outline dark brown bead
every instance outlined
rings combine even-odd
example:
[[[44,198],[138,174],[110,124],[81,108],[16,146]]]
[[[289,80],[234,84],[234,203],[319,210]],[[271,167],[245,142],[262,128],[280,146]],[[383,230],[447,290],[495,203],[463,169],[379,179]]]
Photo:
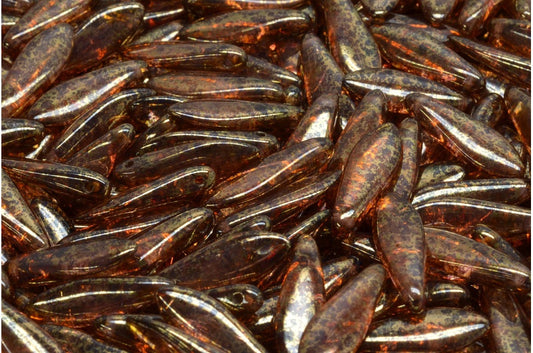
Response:
[[[253,353],[266,353],[266,351],[247,329],[241,324],[226,310],[224,306],[206,294],[188,288],[175,286],[158,292],[157,297],[158,303],[164,315],[176,326],[188,332],[199,334],[205,337],[213,344],[225,347],[232,352]]]
[[[394,67],[441,83],[453,89],[466,92],[478,91],[483,88],[485,82],[480,72],[467,61],[443,44],[437,42],[431,37],[412,29],[408,26],[391,24],[373,27],[372,32],[384,55]]]
[[[50,198],[39,197],[32,199],[30,206],[32,210],[41,223],[44,230],[52,244],[58,244],[63,239],[70,234],[73,229],[73,226],[71,221],[61,208],[57,202]]]
[[[38,252],[29,253],[8,261],[7,268],[9,276],[16,285],[22,287],[31,287],[47,285],[54,285],[71,280],[97,276],[101,273],[105,273],[109,271],[119,271],[127,261],[132,260],[136,249],[136,243],[127,239],[109,238],[68,244],[51,247]]]
[[[284,90],[280,85],[268,80],[255,78],[251,77],[196,74],[185,72],[152,77],[148,84],[149,86],[160,94],[167,94],[186,99],[231,99],[254,100],[274,102],[284,102],[286,98]]]
[[[283,129],[294,128],[304,113],[301,107],[285,104],[266,102],[260,102],[226,99],[208,100],[191,101],[175,104],[169,108],[170,113],[178,119],[188,123],[194,126],[217,129],[227,129],[249,131],[255,131],[257,130],[279,132],[279,127],[283,125]]]
[[[327,0],[322,4],[324,13],[328,43],[331,52],[336,61],[343,72],[348,73],[364,69],[381,68],[381,57],[376,43],[354,7],[351,1],[345,0]]]
[[[348,282],[318,310],[317,314],[312,318],[304,332],[299,348],[299,352],[304,353],[329,351],[334,352],[345,353],[356,351],[363,341],[372,319],[375,305],[385,280],[385,271],[381,265],[372,265],[364,270]]]
[[[44,31],[31,40],[25,48],[17,57],[9,71],[8,75],[2,81],[2,112],[4,118],[17,116],[33,103],[57,78],[70,55],[73,45],[74,32],[72,27],[64,22]]]
[[[512,288],[519,288],[527,285],[530,278],[530,269],[503,253],[494,249],[489,246],[458,234],[435,228],[425,227],[426,240],[428,248],[428,258],[432,268],[436,268],[444,269],[448,273],[465,279],[470,282],[479,283],[485,283]]]
[[[279,234],[259,231],[234,234],[220,239],[192,253],[169,266],[159,273],[159,275],[170,278],[180,285],[201,290],[237,283],[256,283],[286,255],[290,246],[288,240]],[[205,267],[206,263],[211,264],[208,271]]]
[[[172,281],[159,277],[152,276],[150,277],[129,277],[95,278],[74,281],[54,287],[37,295],[29,306],[25,309],[31,318],[40,321],[45,321],[72,327],[85,327],[91,325],[96,318],[103,315],[131,313],[155,304],[156,300],[155,294],[159,288],[166,287],[173,285]]]
[[[529,87],[531,83],[531,64],[528,59],[509,53],[467,38],[452,35],[449,39],[453,47],[458,51],[474,61],[481,64],[511,80],[520,86]]]
[[[201,195],[214,184],[215,174],[211,168],[202,166],[198,166],[179,170],[166,176],[149,183],[144,184],[127,190],[106,202],[91,209],[80,216],[80,218],[89,220],[107,217],[115,215],[121,215],[121,216],[146,213],[159,209],[172,207],[175,209],[186,204],[190,200]]]
[[[387,123],[378,128],[374,133],[366,135],[354,148],[349,157],[338,187],[335,203],[332,214],[332,224],[339,238],[345,238],[350,231],[354,230],[360,223],[364,215],[373,207],[381,191],[386,188],[393,177],[401,160],[401,143],[398,130],[393,124]]]
[[[524,166],[513,147],[497,131],[482,123],[471,119],[468,115],[451,106],[422,94],[411,94],[406,100],[408,106],[425,130],[451,153],[491,174],[509,177],[522,177],[524,172]],[[491,141],[489,146],[486,141]]]
[[[2,148],[12,146],[21,147],[26,144],[32,144],[40,140],[44,137],[44,125],[36,121],[24,119],[1,119],[1,128]]]
[[[354,97],[362,97],[371,90],[380,89],[385,95],[388,101],[388,110],[393,112],[406,113],[405,98],[412,93],[420,93],[451,105],[461,110],[466,110],[473,100],[440,84],[422,77],[410,74],[402,71],[390,69],[366,69],[348,74],[344,77],[344,85]]]
[[[290,36],[300,38],[308,31],[310,24],[310,18],[304,13],[297,10],[273,9],[262,9],[258,10],[246,10],[231,12],[219,15],[199,21],[184,27],[180,32],[180,38],[208,41],[224,41],[232,43],[245,44],[256,44],[262,41],[267,41],[283,37]]]
[[[457,350],[469,345],[484,335],[490,325],[489,321],[483,316],[474,312],[456,308],[436,308],[427,310],[420,319],[415,317],[404,317],[384,319],[373,324],[373,326],[363,344],[362,349],[385,351],[423,350],[424,351]],[[407,334],[411,338],[408,340],[402,340]]]
[[[405,201],[396,197],[394,193],[389,193],[380,199],[376,207],[374,234],[374,242],[379,250],[378,254],[393,283],[398,290],[402,298],[409,306],[414,313],[424,311],[425,305],[426,259],[427,255],[424,230],[421,219],[415,208]]]
[[[462,7],[457,20],[458,21],[459,29],[468,36],[477,37],[482,32],[483,28],[490,18],[496,14],[503,4],[504,1],[500,0],[487,1],[479,0],[466,0]]]
[[[234,45],[222,43],[204,43],[173,41],[155,42],[128,46],[123,50],[123,54],[130,59],[139,60],[143,60],[150,66],[170,68],[182,70],[210,70],[233,71],[245,65],[247,58],[246,53],[240,48]]]
[[[33,104],[28,113],[28,117],[41,122],[46,125],[65,125],[73,121],[88,109],[93,108],[115,93],[119,91],[129,84],[136,81],[141,81],[146,70],[146,63],[139,61],[124,61],[101,68],[63,82],[50,89]]]
[[[442,198],[429,200],[422,204],[418,204],[414,206],[420,214],[425,224],[437,226],[454,231],[462,233],[469,233],[473,227],[479,223],[483,223],[492,228],[504,237],[509,238],[523,234],[529,234],[531,230],[530,219],[531,215],[529,209],[522,207],[495,202],[461,197],[456,197]]]
[[[95,339],[88,334],[82,331],[63,326],[47,324],[41,327],[58,342],[65,351],[76,353],[89,353],[93,352],[110,353],[127,353],[124,350],[110,346]]]
[[[135,32],[141,22],[142,16],[144,12],[144,8],[140,3],[124,1],[105,8],[92,14],[86,21],[78,26],[74,38],[74,45],[68,62],[64,70],[66,74],[74,74],[86,71],[97,65],[119,49],[122,43],[129,39]]]
[[[146,316],[135,316],[131,315],[126,318],[126,323],[129,329],[135,334],[137,341],[135,344],[136,349],[140,351],[151,350],[155,348],[161,352],[180,352],[185,351],[193,353],[227,353],[228,351],[210,342],[208,338],[202,337],[196,332],[190,334],[162,321]]]
[[[21,251],[26,252],[46,247],[49,245],[49,241],[42,228],[16,186],[6,172],[2,172],[2,199],[1,216],[2,222],[3,240],[6,240]]]
[[[14,26],[7,32],[3,39],[4,48],[11,52],[15,52],[19,51],[22,45],[41,32],[47,29],[55,26],[63,22],[71,22],[79,18],[89,11],[90,0],[74,0],[62,1],[40,0],[26,12]]]
[[[331,155],[331,144],[328,139],[320,138],[303,141],[293,145],[267,157],[255,168],[244,172],[226,184],[222,184],[215,190],[213,195],[208,201],[208,205],[219,207],[224,207],[230,204],[257,199],[276,189],[284,186],[299,178],[313,174],[328,160]]]
[[[355,109],[350,115],[346,125],[343,130],[336,143],[334,153],[329,165],[329,169],[344,169],[349,156],[353,149],[362,138],[367,134],[372,133],[381,125],[385,122],[386,103],[386,99],[383,93],[379,90],[375,90],[369,92],[364,96]]]
[[[202,140],[182,144],[152,152],[146,153],[141,156],[131,158],[117,165],[113,171],[113,176],[126,185],[137,185],[157,180],[178,170],[194,166],[203,165],[211,167],[215,172],[219,181],[245,169],[256,166],[259,162],[260,156],[258,148],[247,143],[219,140]],[[224,160],[219,158],[221,154],[225,156]]]
[[[74,199],[80,197],[86,199],[101,200],[109,196],[110,184],[109,180],[100,174],[88,169],[65,164],[49,162],[37,161],[26,159],[22,160],[8,159],[2,159],[2,167],[12,178],[26,182],[30,182],[40,186],[54,194],[62,196],[68,199]]]
[[[286,274],[282,285],[277,309],[274,321],[277,345],[280,352],[289,352],[298,353],[298,349],[302,335],[308,323],[316,313],[325,300],[324,295],[324,276],[320,260],[320,255],[316,243],[310,236],[304,235],[296,242],[292,262]]]
[[[143,97],[148,97],[154,95],[155,91],[143,88],[135,89],[125,90],[113,95],[97,106],[82,113],[72,124],[68,126],[56,140],[51,150],[47,155],[47,160],[56,161],[63,161],[69,158],[75,153],[106,133],[112,128],[118,126],[121,121],[126,120],[129,105],[134,101]]]
[[[301,46],[301,64],[305,90],[308,103],[311,103],[320,96],[325,93],[332,93],[337,94],[341,91],[343,76],[344,75],[332,56],[318,37],[311,33],[307,33],[303,39]]]
[[[58,343],[45,331],[36,323],[15,308],[2,300],[2,346],[6,351],[24,353],[44,352],[49,353],[62,353],[63,351]]]
[[[300,212],[304,209],[320,201],[326,192],[339,178],[341,173],[337,171],[317,175],[302,179],[297,186],[293,186],[289,191],[285,190],[281,190],[262,202],[230,214],[218,223],[217,228],[221,231],[228,231],[236,224],[259,215],[268,215],[272,220],[274,224],[283,221]]]

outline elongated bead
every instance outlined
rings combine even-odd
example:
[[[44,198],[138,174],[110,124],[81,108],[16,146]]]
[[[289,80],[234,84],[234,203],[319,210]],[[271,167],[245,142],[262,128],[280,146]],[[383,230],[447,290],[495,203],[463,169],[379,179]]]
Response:
[[[402,145],[402,162],[396,182],[393,188],[393,192],[402,200],[407,201],[411,200],[418,176],[419,162],[420,157],[421,143],[419,137],[419,126],[415,119],[407,118],[401,122],[399,131]]]
[[[338,103],[338,94],[329,93],[318,97],[309,107],[304,115],[287,141],[285,146],[288,147],[303,141],[315,138],[325,138],[332,141],[334,125],[336,119],[336,115]]]
[[[162,134],[149,139],[138,151],[139,155],[184,143],[207,139],[216,140],[221,140],[245,143],[258,147],[262,159],[275,152],[279,149],[279,143],[276,137],[262,131],[241,131],[207,130],[187,130],[185,131],[175,131]]]
[[[136,245],[132,240],[110,238],[55,246],[38,252],[29,253],[11,260],[7,264],[8,273],[13,282],[22,287],[39,286],[94,276],[109,269],[123,266],[125,262],[132,259],[136,249]]]
[[[237,283],[256,283],[286,255],[290,246],[288,240],[276,233],[256,231],[234,234],[228,237],[224,237],[192,253],[176,262],[159,273],[159,275],[169,278],[184,286],[201,290]],[[204,270],[206,262],[210,264],[209,271]]]
[[[456,232],[464,233],[469,232],[477,223],[483,223],[492,228],[504,237],[509,238],[522,234],[528,234],[531,230],[530,220],[531,214],[529,209],[522,207],[495,202],[461,197],[450,197],[429,200],[424,203],[415,205],[425,224],[430,225],[438,225]]]
[[[73,353],[126,353],[126,351],[103,343],[98,341],[88,334],[81,331],[63,326],[47,324],[42,326],[44,330],[48,332],[62,347],[66,351]]]
[[[135,32],[141,22],[144,11],[144,7],[140,4],[136,2],[123,1],[95,12],[81,24],[77,28],[74,38],[74,46],[68,62],[64,70],[68,74],[75,74],[86,71],[97,65],[119,49],[121,44],[130,38]]]
[[[489,227],[483,224],[478,224],[472,231],[472,238],[477,241],[479,241],[492,247],[497,250],[501,251],[510,257],[514,260],[518,262],[526,263],[526,262],[522,255],[514,248],[504,239],[496,232]]]
[[[317,36],[311,33],[307,33],[302,40],[301,49],[301,64],[305,90],[307,97],[307,102],[311,103],[320,96],[325,93],[331,93],[338,94],[341,90],[343,77],[343,73],[328,50]]]
[[[42,248],[48,247],[49,241],[42,228],[16,186],[6,172],[2,172],[2,206],[0,210],[2,223],[3,239],[17,247],[19,250],[25,252]]]
[[[232,352],[253,353],[266,353],[266,351],[247,329],[238,322],[223,306],[214,299],[203,293],[189,288],[175,286],[158,292],[157,297],[158,303],[162,312],[173,324],[187,332],[198,333],[206,337],[215,344],[225,348]]]
[[[514,300],[506,288],[491,288],[487,287],[483,288],[482,299],[482,306],[490,321],[490,340],[493,348],[499,352],[507,352],[526,353],[531,350],[531,345],[526,331],[520,319],[519,310]]]
[[[472,119],[482,122],[493,128],[499,123],[505,115],[505,104],[501,96],[495,93],[491,93],[479,100],[477,104],[473,110],[471,114]]]
[[[372,208],[380,192],[386,188],[401,160],[401,143],[398,130],[393,124],[387,123],[378,128],[374,133],[366,135],[354,148],[349,157],[341,179],[339,185],[332,215],[332,224],[339,238],[345,238],[349,232],[356,228],[367,211]]]
[[[274,323],[276,334],[277,345],[280,352],[291,352],[298,353],[298,347],[300,343],[301,337],[307,325],[325,300],[324,295],[324,276],[316,243],[310,236],[305,235],[298,240],[295,246],[293,259],[288,271],[284,279],[279,297],[279,301]]]
[[[218,13],[242,10],[279,8],[298,8],[304,5],[305,2],[301,0],[263,0],[259,1],[253,0],[223,1],[209,0],[189,0],[186,4],[187,9],[200,16],[210,15]]]
[[[110,182],[100,174],[88,169],[59,163],[28,160],[2,159],[2,167],[14,178],[36,184],[55,194],[61,195],[69,199],[80,197],[88,199],[99,200],[103,199],[109,195],[110,187]]]
[[[469,116],[457,109],[422,94],[412,94],[406,100],[409,108],[426,131],[430,134],[451,153],[491,174],[509,177],[522,177],[524,170],[524,166],[513,147],[495,130],[480,122],[472,120]]]
[[[32,200],[30,204],[31,209],[41,222],[43,229],[47,235],[52,244],[56,244],[58,243],[72,232],[73,226],[69,218],[59,206],[59,204],[50,198],[38,197]]]
[[[258,42],[271,40],[284,35],[299,38],[307,32],[310,26],[310,20],[308,16],[301,11],[296,10],[276,9],[261,9],[259,10],[247,10],[231,12],[219,15],[199,21],[184,27],[180,32],[180,38],[199,40],[223,41],[232,43],[245,44],[252,44],[256,45]]]
[[[145,231],[131,238],[137,246],[135,256],[139,259],[135,267],[147,272],[157,271],[166,265],[173,256],[206,237],[212,230],[214,226],[214,216],[211,210],[203,208],[197,208],[186,211],[168,219]]]
[[[89,9],[90,0],[71,0],[58,2],[47,0],[40,0],[26,12],[6,34],[3,39],[3,46],[7,51],[16,52],[20,49],[22,45],[41,32],[49,28],[56,26],[63,22],[70,22],[75,20],[86,14]]]
[[[91,227],[75,232],[70,233],[67,237],[61,240],[60,243],[68,243],[109,237],[128,238],[133,237],[137,234],[148,228],[150,228],[179,213],[179,211],[170,209],[170,212],[157,212],[146,216],[142,215],[136,217],[136,219],[117,217],[108,217],[105,225],[100,224],[95,227]]]
[[[281,190],[262,202],[258,204],[243,209],[229,215],[218,223],[217,227],[219,231],[228,231],[236,224],[259,215],[268,215],[272,220],[274,224],[283,221],[320,200],[322,196],[340,177],[340,171],[334,171],[302,179],[297,187],[293,187],[289,192]]]
[[[413,204],[425,203],[429,200],[444,197],[463,197],[512,204],[520,204],[530,198],[530,186],[525,180],[521,179],[509,178],[505,179],[501,179],[479,179],[463,181],[437,183],[424,187],[417,192],[412,201]]]
[[[470,282],[504,286],[511,288],[518,288],[527,286],[530,279],[530,269],[519,262],[514,261],[512,258],[501,252],[494,249],[487,245],[458,234],[440,229],[425,227],[426,240],[428,248],[428,258],[431,267],[435,269],[445,269],[446,273],[454,275],[464,279]]]
[[[346,353],[356,351],[363,341],[372,319],[375,305],[385,280],[385,271],[381,265],[371,265],[348,282],[331,298],[322,306],[311,320],[306,328],[300,343],[299,352],[304,353],[329,351],[333,352]]]
[[[58,343],[45,331],[36,323],[31,320],[18,310],[2,300],[2,314],[1,318],[2,324],[2,348],[8,352],[29,353],[41,352],[42,353],[63,353],[63,351]]]
[[[2,81],[2,112],[4,118],[17,116],[35,101],[55,80],[61,71],[66,62],[72,50],[74,33],[73,29],[70,25],[62,23],[43,32],[34,38],[17,57],[7,76]]]
[[[244,172],[242,177],[222,185],[215,191],[213,196],[209,199],[208,204],[213,206],[220,207],[233,203],[246,200],[246,201],[258,198],[297,179],[311,174],[317,171],[321,167],[331,154],[331,144],[328,139],[320,138],[303,141],[293,145],[267,157],[254,169]]]
[[[495,18],[491,20],[489,33],[490,33],[490,41],[498,47],[502,47],[525,57],[530,57],[531,51],[530,45],[531,39],[531,23],[527,20],[518,20],[503,18]]]
[[[344,77],[344,85],[353,96],[358,97],[362,97],[371,90],[380,89],[385,95],[388,101],[388,110],[393,112],[406,113],[407,109],[404,101],[407,96],[412,93],[421,93],[449,104],[461,110],[466,110],[473,100],[466,97],[461,94],[450,89],[443,85],[425,78],[407,73],[402,71],[390,69],[366,69],[348,74]]]
[[[44,135],[44,125],[36,121],[24,119],[1,119],[1,130],[2,148],[11,146],[22,147],[25,143],[34,144],[31,142],[40,140]]]
[[[250,131],[261,130],[278,132],[281,125],[286,129],[295,127],[300,119],[304,112],[300,107],[291,105],[267,102],[255,102],[240,100],[222,99],[220,100],[212,100],[190,101],[173,105],[168,109],[172,115],[179,119],[195,126],[218,129],[226,129]]]
[[[489,328],[490,322],[483,316],[474,312],[456,308],[431,308],[418,320],[413,317],[388,318],[374,323],[362,347],[366,349],[377,351],[406,351],[420,350],[424,351],[457,350],[465,347],[482,337]],[[409,340],[401,339],[407,335]]]
[[[529,87],[531,83],[531,61],[520,56],[509,53],[467,38],[452,35],[449,38],[452,47],[475,62],[479,63],[511,80],[520,86]]]
[[[252,55],[247,55],[244,71],[249,75],[254,77],[265,78],[285,86],[293,85],[299,87],[301,86],[302,81],[300,77],[294,73],[282,67],[273,64],[269,61]]]
[[[203,140],[183,144],[148,153],[141,156],[131,158],[121,163],[114,168],[113,174],[115,178],[128,185],[137,185],[152,181],[181,169],[198,165],[206,165],[212,168],[219,179],[230,176],[240,171],[258,165],[260,156],[258,148],[250,144],[239,142],[215,140]],[[225,156],[224,161],[219,158],[221,154]]]
[[[457,20],[461,31],[468,36],[476,37],[481,33],[483,28],[490,18],[496,14],[503,4],[503,0],[484,1],[482,0],[466,0],[462,7]]]
[[[268,80],[250,77],[222,75],[208,75],[192,74],[188,71],[183,73],[174,73],[152,77],[148,83],[149,87],[155,90],[160,94],[166,94],[187,99],[229,99],[254,100],[274,102],[286,102],[286,95],[281,85]]]
[[[162,321],[154,320],[150,317],[134,316],[127,316],[126,321],[129,328],[139,341],[135,345],[138,350],[142,351],[145,349],[152,349],[151,347],[159,349],[162,347],[170,352],[180,352],[185,351],[193,353],[229,353],[225,349],[213,344],[205,337],[200,337],[199,333],[190,334]]]
[[[467,92],[478,91],[483,88],[485,82],[480,72],[467,61],[443,44],[436,42],[429,36],[411,29],[411,27],[402,25],[390,24],[372,28],[372,32],[384,55],[391,63],[395,67],[406,71],[441,83],[454,89]]]
[[[81,219],[101,218],[113,215],[139,214],[171,206],[175,208],[176,204],[184,204],[191,198],[197,197],[213,185],[215,177],[214,171],[210,167],[198,166],[179,170],[164,177],[158,179],[150,183],[144,184],[127,190],[106,202],[80,215]]]
[[[531,97],[524,90],[514,87],[510,87],[505,94],[505,100],[508,112],[514,126],[521,140],[529,151],[531,150]]]
[[[149,43],[154,42],[163,42],[172,41],[178,39],[180,30],[184,27],[184,20],[175,20],[148,30],[144,33],[136,37],[131,43],[132,45],[136,45]]]
[[[86,110],[96,106],[107,98],[121,90],[127,85],[135,81],[140,81],[146,71],[146,64],[141,61],[124,61],[101,68],[63,82],[53,87],[40,97],[32,106],[28,112],[28,117],[41,122],[46,125],[65,125],[72,122]]]
[[[128,351],[136,349],[136,344],[139,342],[135,333],[131,329],[127,321],[130,318],[135,320],[138,319],[147,322],[148,320],[164,322],[163,317],[159,315],[141,314],[117,314],[113,315],[106,315],[97,317],[94,321],[95,331],[96,335],[115,346],[120,347]]]
[[[442,182],[451,182],[463,180],[466,174],[465,170],[461,165],[449,163],[435,163],[424,166],[421,171],[416,185],[415,190],[419,190],[426,186]]]
[[[170,68],[184,70],[208,70],[233,71],[245,65],[247,58],[246,53],[240,48],[234,45],[222,43],[204,43],[173,41],[166,42],[155,42],[128,46],[123,51],[124,55],[129,58],[135,60],[144,60],[148,65],[152,66]]]
[[[324,209],[326,210],[319,211],[308,218],[299,223],[285,232],[284,234],[291,242],[293,245],[302,235],[309,235],[313,237],[318,233],[329,219],[331,213],[329,209]]]
[[[389,193],[380,199],[377,205],[375,220],[374,242],[379,250],[380,257],[401,297],[409,306],[413,312],[420,312],[424,310],[425,306],[426,259],[427,255],[426,251],[424,230],[420,216],[414,208],[404,200],[398,199],[394,193]]]
[[[173,285],[172,281],[159,277],[151,276],[149,277],[129,277],[95,278],[78,280],[54,287],[39,294],[26,309],[31,318],[41,321],[45,321],[72,327],[85,327],[91,325],[96,318],[103,315],[131,313],[155,304],[155,294],[159,288],[166,287]]]
[[[121,157],[121,155],[131,143],[135,134],[135,130],[131,124],[122,124],[105,134],[77,152],[65,162],[68,164],[86,168],[101,174],[108,178],[114,167],[115,161]]]
[[[326,0],[323,5],[328,43],[332,54],[342,71],[346,73],[357,71],[362,69],[377,68],[381,68],[381,57],[376,43],[351,2],[347,0]]]
[[[329,169],[344,169],[349,156],[353,149],[357,144],[366,134],[374,132],[379,126],[385,122],[386,103],[386,99],[383,93],[379,90],[375,90],[367,93],[359,103],[355,109],[350,115],[347,123],[336,143],[333,156],[329,164]]]
[[[103,135],[110,129],[114,127],[127,116],[127,108],[133,101],[154,95],[155,91],[144,88],[125,90],[111,96],[99,105],[82,113],[72,124],[67,127],[54,143],[54,145],[51,150],[47,155],[47,160],[56,161],[63,161],[69,158],[75,153],[99,137]]]

